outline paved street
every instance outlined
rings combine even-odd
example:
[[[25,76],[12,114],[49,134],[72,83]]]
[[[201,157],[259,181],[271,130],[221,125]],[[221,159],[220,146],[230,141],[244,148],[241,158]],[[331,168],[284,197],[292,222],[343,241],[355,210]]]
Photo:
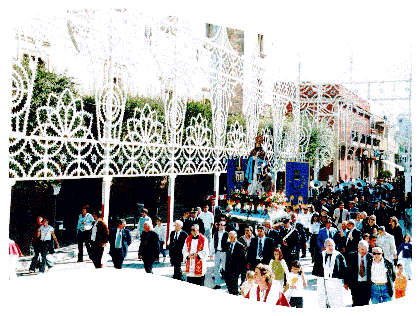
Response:
[[[64,276],[65,272],[73,271],[88,272],[95,269],[91,261],[85,253],[84,262],[80,263],[77,262],[77,245],[72,245],[58,250],[53,256],[56,262],[53,268],[44,274],[58,279]],[[312,265],[309,251],[307,257],[300,260],[301,261],[308,285],[305,292],[304,303],[304,308],[318,308],[316,285],[316,278],[311,275]],[[145,274],[142,261],[138,260],[137,256],[137,252],[139,244],[139,240],[133,237],[133,242],[129,247],[129,251],[126,259],[123,265],[124,275],[129,275],[134,277],[137,273]],[[17,272],[19,279],[24,278],[30,278],[35,280],[44,277],[39,274],[28,273],[31,257],[22,257],[19,264]],[[169,258],[164,262],[161,254],[160,263],[155,263],[153,270],[154,275],[167,278],[171,278],[173,273],[173,267],[170,265]],[[209,260],[209,267],[206,275],[205,286],[213,291],[225,293],[229,297],[225,283],[223,281],[220,290],[213,290],[214,284],[212,277],[214,262]],[[115,270],[110,257],[105,250],[104,255],[104,270]],[[351,300],[350,291],[344,291],[345,306],[351,306]],[[410,292],[410,280],[407,292]],[[174,280],[170,280],[173,282],[181,282]]]

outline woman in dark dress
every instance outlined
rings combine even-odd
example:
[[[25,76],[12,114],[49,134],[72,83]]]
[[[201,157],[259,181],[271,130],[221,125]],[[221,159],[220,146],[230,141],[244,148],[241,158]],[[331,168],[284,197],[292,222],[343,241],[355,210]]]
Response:
[[[389,228],[388,233],[394,236],[396,249],[398,249],[401,244],[404,240],[403,233],[402,229],[398,222],[398,219],[394,216],[393,215],[390,219],[389,224],[390,225]]]

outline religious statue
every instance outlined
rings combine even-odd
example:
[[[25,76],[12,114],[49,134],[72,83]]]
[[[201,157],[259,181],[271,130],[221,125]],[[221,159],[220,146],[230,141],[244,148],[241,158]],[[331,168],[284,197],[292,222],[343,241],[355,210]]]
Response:
[[[271,190],[271,184],[267,183],[270,181],[271,175],[270,173],[270,177],[267,175],[268,169],[265,168],[268,166],[267,158],[265,153],[262,147],[263,138],[261,135],[257,135],[255,139],[255,147],[251,151],[249,157],[245,176],[247,181],[249,194],[252,195],[257,194],[257,192],[267,192]],[[270,189],[266,191],[269,187]]]

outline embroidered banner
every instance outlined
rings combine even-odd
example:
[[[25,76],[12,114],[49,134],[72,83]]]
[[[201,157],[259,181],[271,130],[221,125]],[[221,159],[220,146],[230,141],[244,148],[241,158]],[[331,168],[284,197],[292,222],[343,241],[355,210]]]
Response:
[[[286,189],[286,196],[289,203],[290,201],[290,205],[304,204],[308,204],[309,186],[309,162],[286,162],[286,179],[285,183]]]
[[[228,159],[227,164],[227,195],[229,199],[232,193],[235,189],[239,189],[243,188],[243,184],[245,180],[245,176],[248,160],[247,158],[239,157],[233,158]]]

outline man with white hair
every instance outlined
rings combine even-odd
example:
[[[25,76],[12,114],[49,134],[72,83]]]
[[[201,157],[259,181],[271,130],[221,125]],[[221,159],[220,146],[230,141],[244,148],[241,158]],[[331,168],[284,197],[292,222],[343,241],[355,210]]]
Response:
[[[246,262],[244,246],[241,243],[237,242],[237,232],[233,230],[228,233],[229,241],[226,253],[225,278],[227,287],[229,294],[237,295],[239,294],[238,287],[238,280],[240,275],[244,273],[245,269]]]
[[[174,231],[170,232],[169,245],[169,253],[171,265],[174,267],[174,271],[173,278],[175,279],[182,280],[182,275],[181,264],[183,261],[183,256],[182,251],[185,241],[188,236],[186,232],[182,230],[183,224],[182,220],[176,220],[174,224]]]
[[[144,262],[144,268],[147,273],[152,273],[152,267],[154,262],[159,260],[159,251],[160,247],[159,242],[159,237],[157,233],[152,230],[153,226],[151,221],[146,221],[143,225],[143,231],[140,236],[140,244],[138,252],[138,258]]]
[[[346,290],[350,287],[353,302],[353,306],[361,306],[368,305],[370,300],[371,292],[371,285],[367,278],[367,267],[371,266],[373,258],[372,254],[368,253],[369,246],[368,242],[364,240],[360,240],[358,243],[358,250],[354,252],[349,253],[346,258],[347,267],[347,271],[345,275],[345,286]]]
[[[321,268],[313,275],[317,276],[318,302],[320,307],[327,308],[344,307],[343,292],[343,281],[346,271],[346,262],[343,255],[335,249],[335,244],[333,239],[327,238],[324,243],[324,249],[321,254],[322,256]]]

